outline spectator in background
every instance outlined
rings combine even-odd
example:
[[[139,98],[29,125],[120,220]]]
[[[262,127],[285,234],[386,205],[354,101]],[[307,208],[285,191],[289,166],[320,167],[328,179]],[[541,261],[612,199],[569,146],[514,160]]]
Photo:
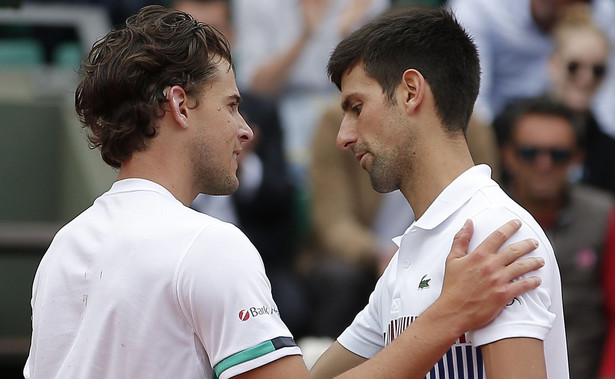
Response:
[[[216,196],[201,194],[192,202],[192,208],[236,225],[246,234],[261,254],[272,288],[273,297],[285,322],[295,337],[299,338],[308,332],[308,304],[302,281],[296,271],[297,235],[297,218],[294,205],[295,188],[288,174],[282,149],[281,129],[277,110],[272,102],[244,93],[242,96],[241,113],[254,131],[254,139],[244,146],[244,151],[238,158],[238,175],[241,184],[235,194],[223,196]],[[177,0],[171,5],[176,9],[189,13],[199,21],[213,26],[233,41],[232,9],[229,0]]]
[[[531,0],[509,1],[475,0],[450,0],[449,5],[474,40],[478,48],[481,61],[481,88],[474,112],[475,122],[488,128],[497,114],[510,102],[526,97],[543,95],[550,86],[547,62],[554,43],[551,35],[561,9],[571,3],[584,2],[590,5],[592,19],[608,36],[611,43],[615,43],[615,3],[611,0]],[[615,135],[615,75],[610,75],[614,70],[615,60],[612,52],[604,82],[592,105],[592,109],[597,120],[604,132]]]
[[[606,331],[612,328],[612,317],[605,314],[605,305],[612,309],[615,304],[615,289],[613,281],[605,288],[602,273],[612,277],[615,260],[615,245],[611,240],[615,240],[615,223],[612,198],[608,193],[577,183],[572,184],[568,179],[568,173],[574,166],[582,161],[582,129],[576,124],[573,112],[561,103],[544,98],[533,98],[510,105],[496,120],[497,129],[505,131],[505,140],[502,147],[503,167],[507,174],[508,180],[506,187],[510,195],[533,215],[544,230],[552,243],[561,273],[564,310],[571,379],[597,379],[601,362],[612,365],[615,360],[615,345],[609,348],[609,354],[603,354]],[[604,377],[615,375],[615,369],[601,371]]]
[[[567,8],[553,31],[554,49],[549,59],[549,72],[552,83],[548,94],[553,98],[560,100],[575,112],[575,117],[584,125],[586,152],[582,175],[583,182],[615,193],[615,139],[605,132],[596,119],[591,108],[592,101],[603,82],[608,66],[610,49],[608,37],[592,22],[587,4],[577,4]]]
[[[368,176],[357,163],[354,157],[336,146],[335,141],[343,115],[339,108],[339,102],[327,110],[316,130],[312,146],[312,163],[310,172],[311,196],[310,200],[312,237],[309,241],[305,263],[311,296],[314,303],[313,330],[316,335],[335,338],[351,323],[355,316],[365,305],[376,281],[397,249],[391,238],[403,233],[414,219],[410,206],[399,191],[383,194],[374,191]]]
[[[279,107],[284,139],[285,154],[292,168],[292,175],[300,186],[305,186],[307,179],[307,168],[309,164],[309,148],[314,130],[324,110],[337,95],[335,88],[328,80],[326,73],[327,60],[331,51],[342,38],[358,26],[386,10],[390,0],[300,0],[296,1],[280,0],[234,0],[237,33],[236,48],[238,85],[243,92],[250,92],[259,96],[275,99]]]
[[[234,38],[234,30],[232,20],[230,0],[176,0],[171,2],[170,6],[190,14],[199,21],[214,27],[224,35],[232,46]]]

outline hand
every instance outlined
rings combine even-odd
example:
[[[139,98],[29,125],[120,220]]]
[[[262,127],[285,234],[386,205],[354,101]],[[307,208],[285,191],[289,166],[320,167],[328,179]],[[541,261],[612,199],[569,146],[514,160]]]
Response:
[[[318,27],[321,23],[323,19],[330,2],[330,0],[302,0],[302,5],[303,17],[305,28],[305,32],[308,36],[312,34]]]
[[[373,0],[352,0],[345,8],[340,16],[339,25],[340,35],[345,38],[353,29],[363,21],[366,15],[368,7]]]
[[[512,244],[498,251],[501,247],[521,226],[520,220],[510,221],[495,231],[470,254],[466,254],[473,231],[473,224],[469,219],[455,237],[452,248],[447,260],[442,294],[434,304],[440,313],[453,314],[460,334],[481,327],[497,316],[508,302],[517,296],[540,285],[541,279],[537,277],[532,277],[515,280],[523,275],[540,268],[545,264],[542,258],[534,257],[516,260],[522,256],[534,250],[538,245],[536,240],[528,239]]]

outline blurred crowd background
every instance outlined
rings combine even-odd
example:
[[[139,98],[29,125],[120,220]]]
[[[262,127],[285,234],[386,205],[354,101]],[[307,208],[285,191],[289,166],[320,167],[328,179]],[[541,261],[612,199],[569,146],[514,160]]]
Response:
[[[98,38],[146,5],[159,4],[180,9],[222,31],[231,43],[238,85],[243,98],[240,110],[254,130],[255,138],[240,157],[238,193],[228,196],[198,196],[191,207],[238,225],[260,250],[280,313],[302,347],[308,364],[342,331],[365,304],[374,285],[396,248],[390,238],[402,234],[415,218],[401,193],[379,194],[372,190],[369,180],[350,153],[339,150],[335,141],[342,115],[338,89],[329,82],[325,69],[330,52],[343,37],[381,14],[401,7],[449,7],[477,44],[481,60],[481,91],[466,135],[474,161],[491,166],[494,179],[538,220],[552,241],[562,276],[571,378],[615,378],[615,236],[613,201],[615,186],[615,0],[70,0],[58,1],[0,0],[0,377],[19,377],[29,347],[31,286],[36,267],[57,229],[84,209],[113,183],[116,173],[102,162],[97,151],[89,149],[74,111],[74,95],[80,62]]]

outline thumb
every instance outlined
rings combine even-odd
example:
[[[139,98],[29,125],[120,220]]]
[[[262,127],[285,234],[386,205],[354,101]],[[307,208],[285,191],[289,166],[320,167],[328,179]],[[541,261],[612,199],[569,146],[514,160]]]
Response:
[[[448,259],[458,258],[462,258],[467,255],[468,246],[473,233],[473,223],[469,218],[464,224],[462,228],[457,233],[454,238],[452,247]]]

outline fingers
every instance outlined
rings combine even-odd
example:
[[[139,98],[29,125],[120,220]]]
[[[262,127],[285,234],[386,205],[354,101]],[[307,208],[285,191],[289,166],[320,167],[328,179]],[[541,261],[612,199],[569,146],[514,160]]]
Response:
[[[508,222],[489,235],[475,250],[474,253],[479,253],[483,252],[483,254],[494,253],[498,251],[502,246],[513,234],[519,230],[521,226],[521,221],[515,219]]]
[[[523,256],[534,250],[538,247],[538,241],[534,239],[526,239],[507,246],[500,251],[497,257],[499,264],[504,265],[508,265]]]
[[[505,267],[501,271],[500,281],[507,283],[502,289],[506,303],[510,302],[512,299],[530,290],[537,288],[542,282],[541,278],[535,276],[527,278],[519,278],[522,276],[539,269],[545,265],[544,259],[540,257],[534,257],[518,260],[516,259],[534,250],[539,245],[534,239],[527,239],[508,246],[497,255],[498,258],[506,258],[502,263]]]
[[[467,253],[469,243],[473,233],[473,225],[472,220],[468,219],[460,230],[455,236],[453,241],[453,245],[449,254],[449,258],[459,258],[464,257]]]
[[[526,292],[535,289],[540,286],[542,282],[541,278],[535,276],[527,278],[523,278],[510,283],[506,289],[506,295],[507,303],[511,301],[514,298],[521,295]]]

